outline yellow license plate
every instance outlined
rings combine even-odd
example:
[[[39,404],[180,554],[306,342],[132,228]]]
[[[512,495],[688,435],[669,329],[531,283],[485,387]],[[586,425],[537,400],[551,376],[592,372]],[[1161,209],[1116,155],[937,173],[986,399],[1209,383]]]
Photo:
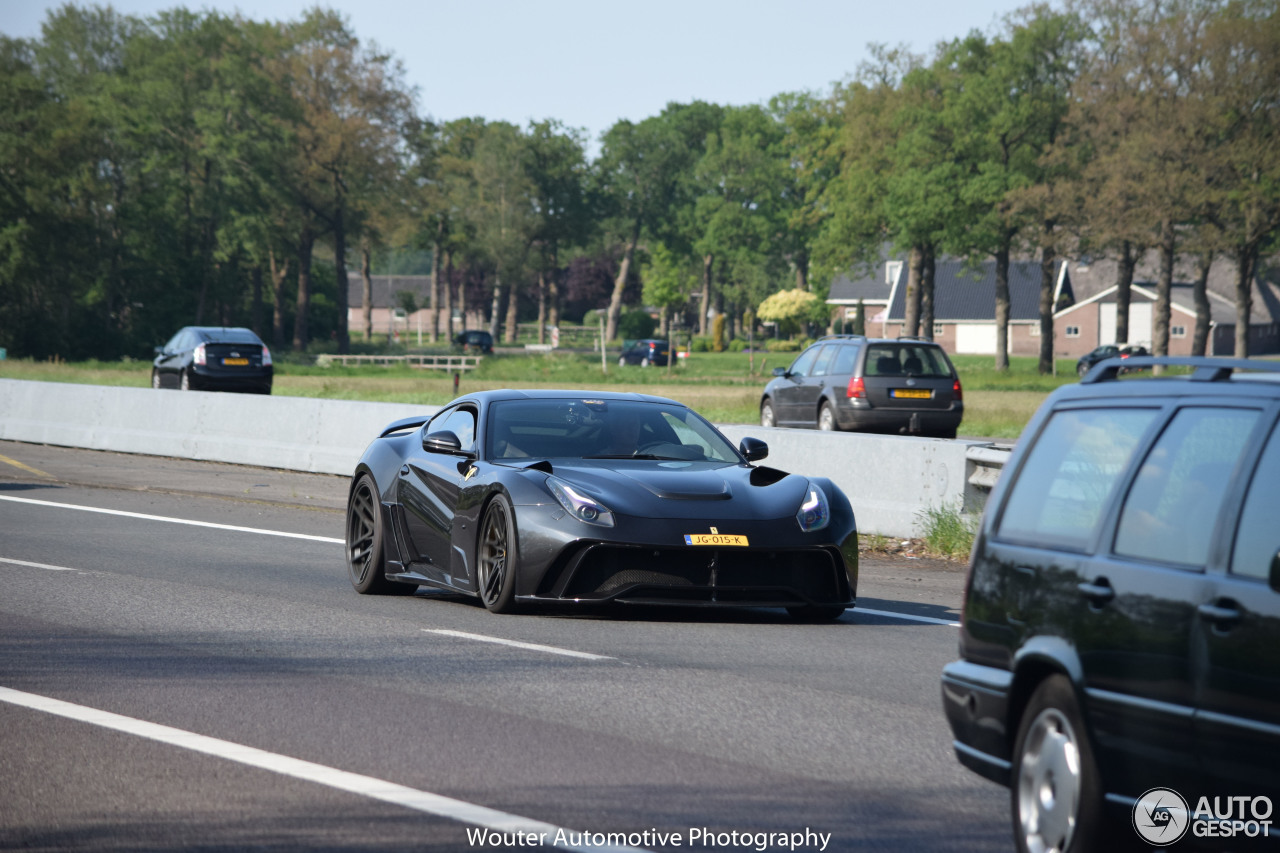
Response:
[[[892,396],[896,398],[923,399],[931,399],[931,393],[929,390],[908,389],[892,389]]]
[[[684,537],[686,545],[697,546],[748,546],[748,538],[744,535],[714,534],[691,534]]]
[[[246,366],[250,363],[248,358],[224,358],[222,363],[226,366]]]

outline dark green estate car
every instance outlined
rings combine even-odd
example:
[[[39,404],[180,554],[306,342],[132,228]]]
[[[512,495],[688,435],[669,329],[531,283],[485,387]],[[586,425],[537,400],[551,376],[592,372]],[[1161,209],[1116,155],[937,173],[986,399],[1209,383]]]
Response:
[[[973,550],[960,631],[960,658],[942,672],[942,698],[959,762],[1010,790],[1017,850],[1099,851],[1142,843],[1149,849],[1171,843],[1223,851],[1280,841],[1280,686],[1280,363],[1206,358],[1133,357],[1102,362],[1080,384],[1056,390],[1030,422],[991,497]],[[1191,375],[1118,379],[1118,373],[1157,365],[1187,365]]]

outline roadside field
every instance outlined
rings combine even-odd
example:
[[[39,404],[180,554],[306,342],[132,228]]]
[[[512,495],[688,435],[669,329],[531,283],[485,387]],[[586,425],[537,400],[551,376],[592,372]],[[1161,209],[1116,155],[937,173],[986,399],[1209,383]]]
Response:
[[[671,368],[618,367],[615,353],[602,366],[598,355],[575,353],[533,354],[500,352],[483,360],[478,369],[458,375],[459,393],[497,388],[584,388],[628,389],[675,399],[690,405],[717,423],[757,423],[760,393],[775,367],[786,367],[795,353],[694,353],[687,361]],[[955,356],[954,360],[964,388],[966,411],[960,434],[1015,439],[1049,391],[1074,379],[1074,361],[1059,360],[1057,377],[1039,375],[1034,358],[1012,357],[1009,371],[998,374],[988,356]],[[320,367],[295,363],[292,357],[277,360],[274,391],[276,395],[440,405],[454,398],[454,375],[446,372],[403,367]],[[0,362],[0,378],[141,387],[149,386],[150,362],[138,361],[65,363],[9,359]]]

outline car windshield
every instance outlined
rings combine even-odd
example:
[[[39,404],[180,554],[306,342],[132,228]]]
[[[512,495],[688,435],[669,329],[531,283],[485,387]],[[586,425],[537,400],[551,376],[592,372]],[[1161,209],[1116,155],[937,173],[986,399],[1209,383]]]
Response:
[[[618,400],[583,399],[502,400],[489,408],[486,456],[495,460],[562,458],[613,459],[646,459],[735,463],[742,461],[735,450],[705,419],[679,404]]]
[[[951,376],[951,370],[939,347],[920,344],[893,344],[872,344],[868,349],[865,366],[865,375],[870,376],[906,376],[945,378]]]

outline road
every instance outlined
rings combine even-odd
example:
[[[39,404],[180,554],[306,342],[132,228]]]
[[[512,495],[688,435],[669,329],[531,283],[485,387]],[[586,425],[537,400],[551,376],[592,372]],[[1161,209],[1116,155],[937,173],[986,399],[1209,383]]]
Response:
[[[782,611],[642,609],[493,616],[466,598],[423,590],[411,597],[359,597],[346,579],[341,552],[345,478],[0,442],[0,849],[431,851],[545,849],[561,830],[565,849],[734,850],[1008,850],[1007,792],[958,767],[939,700],[939,671],[955,655],[962,571],[949,563],[863,558],[859,606],[831,625],[795,625]]]

